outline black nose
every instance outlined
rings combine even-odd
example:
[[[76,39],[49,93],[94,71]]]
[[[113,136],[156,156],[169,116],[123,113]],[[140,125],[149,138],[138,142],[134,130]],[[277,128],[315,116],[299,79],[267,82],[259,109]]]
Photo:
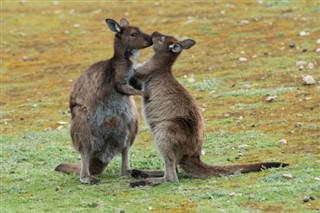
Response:
[[[152,33],[152,37],[157,37],[162,35],[158,32],[156,31]]]
[[[152,45],[153,44],[152,37],[153,36],[148,36],[147,41],[148,39],[148,42]]]

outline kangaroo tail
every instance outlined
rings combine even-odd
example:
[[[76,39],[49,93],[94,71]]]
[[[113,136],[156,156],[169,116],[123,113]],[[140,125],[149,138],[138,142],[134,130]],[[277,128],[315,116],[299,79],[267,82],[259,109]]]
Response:
[[[204,163],[200,160],[200,157],[192,157],[188,156],[183,158],[180,163],[181,168],[185,171],[188,176],[202,179],[219,176],[226,175],[230,175],[235,173],[236,172],[246,173],[251,172],[258,172],[264,169],[276,167],[285,167],[289,165],[290,164],[278,162],[267,162],[248,164],[223,165],[222,166],[214,165],[208,165]]]
[[[81,169],[81,165],[79,164],[67,163],[65,164],[58,164],[60,165],[56,166],[55,171],[59,171],[64,173],[69,174],[73,173],[80,174]]]

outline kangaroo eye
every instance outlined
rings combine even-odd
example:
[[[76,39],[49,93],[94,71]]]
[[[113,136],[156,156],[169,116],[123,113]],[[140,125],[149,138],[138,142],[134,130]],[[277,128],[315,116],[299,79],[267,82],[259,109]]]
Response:
[[[138,36],[138,33],[136,32],[134,32],[130,34],[133,38],[134,37]]]

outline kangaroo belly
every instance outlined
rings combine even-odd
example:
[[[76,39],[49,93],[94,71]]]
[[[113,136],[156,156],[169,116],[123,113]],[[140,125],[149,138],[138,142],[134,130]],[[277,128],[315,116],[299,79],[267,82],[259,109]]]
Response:
[[[93,151],[97,157],[106,162],[110,162],[113,157],[121,152],[125,147],[130,146],[130,137],[132,137],[133,131],[137,122],[137,117],[135,114],[135,109],[132,108],[129,101],[124,101],[123,103],[112,107],[107,104],[102,102],[102,103],[98,105],[90,120],[90,124],[92,137],[91,145]]]

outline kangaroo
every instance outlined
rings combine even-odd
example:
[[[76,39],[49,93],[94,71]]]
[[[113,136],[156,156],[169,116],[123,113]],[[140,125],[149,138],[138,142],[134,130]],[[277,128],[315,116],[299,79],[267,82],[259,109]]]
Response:
[[[158,171],[148,171],[132,170],[132,176],[145,178],[153,176],[158,178],[150,178],[140,181],[131,183],[130,186],[134,187],[148,185],[155,185],[164,182],[179,182],[177,174],[177,164],[181,167],[189,177],[193,177],[202,179],[224,175],[229,175],[238,171],[242,173],[261,171],[262,169],[274,167],[288,166],[288,164],[279,162],[269,162],[249,164],[227,165],[220,166],[216,165],[208,165],[202,162],[200,158],[204,132],[203,119],[200,111],[194,99],[190,94],[174,77],[171,70],[172,66],[180,54],[182,50],[191,48],[196,42],[190,39],[179,41],[173,37],[154,32],[152,35],[154,55],[146,62],[142,65],[137,64],[134,58],[130,57],[130,60],[134,63],[134,67],[136,72],[134,78],[142,82],[142,88],[149,96],[143,98],[143,109],[144,117],[151,130],[158,150],[164,161],[165,167],[164,172]]]
[[[128,81],[133,73],[132,63],[128,58],[128,54],[137,56],[138,50],[152,45],[152,40],[151,36],[144,33],[138,28],[133,26],[129,26],[128,20],[122,18],[119,25],[115,20],[109,19],[105,20],[110,30],[115,33],[114,42],[114,55],[110,59],[98,62],[90,66],[79,78],[75,83],[71,92],[69,101],[69,105],[71,112],[71,127],[70,132],[74,148],[81,154],[81,165],[77,164],[60,164],[54,170],[66,173],[76,173],[80,174],[80,182],[87,184],[99,184],[100,180],[92,176],[92,174],[100,174],[104,171],[108,164],[116,155],[121,153],[122,157],[121,175],[128,175],[132,172],[129,167],[129,159],[128,155],[130,146],[134,143],[135,138],[138,131],[138,113],[133,98],[129,95],[138,95],[147,96],[144,92],[136,89],[129,85]]]

